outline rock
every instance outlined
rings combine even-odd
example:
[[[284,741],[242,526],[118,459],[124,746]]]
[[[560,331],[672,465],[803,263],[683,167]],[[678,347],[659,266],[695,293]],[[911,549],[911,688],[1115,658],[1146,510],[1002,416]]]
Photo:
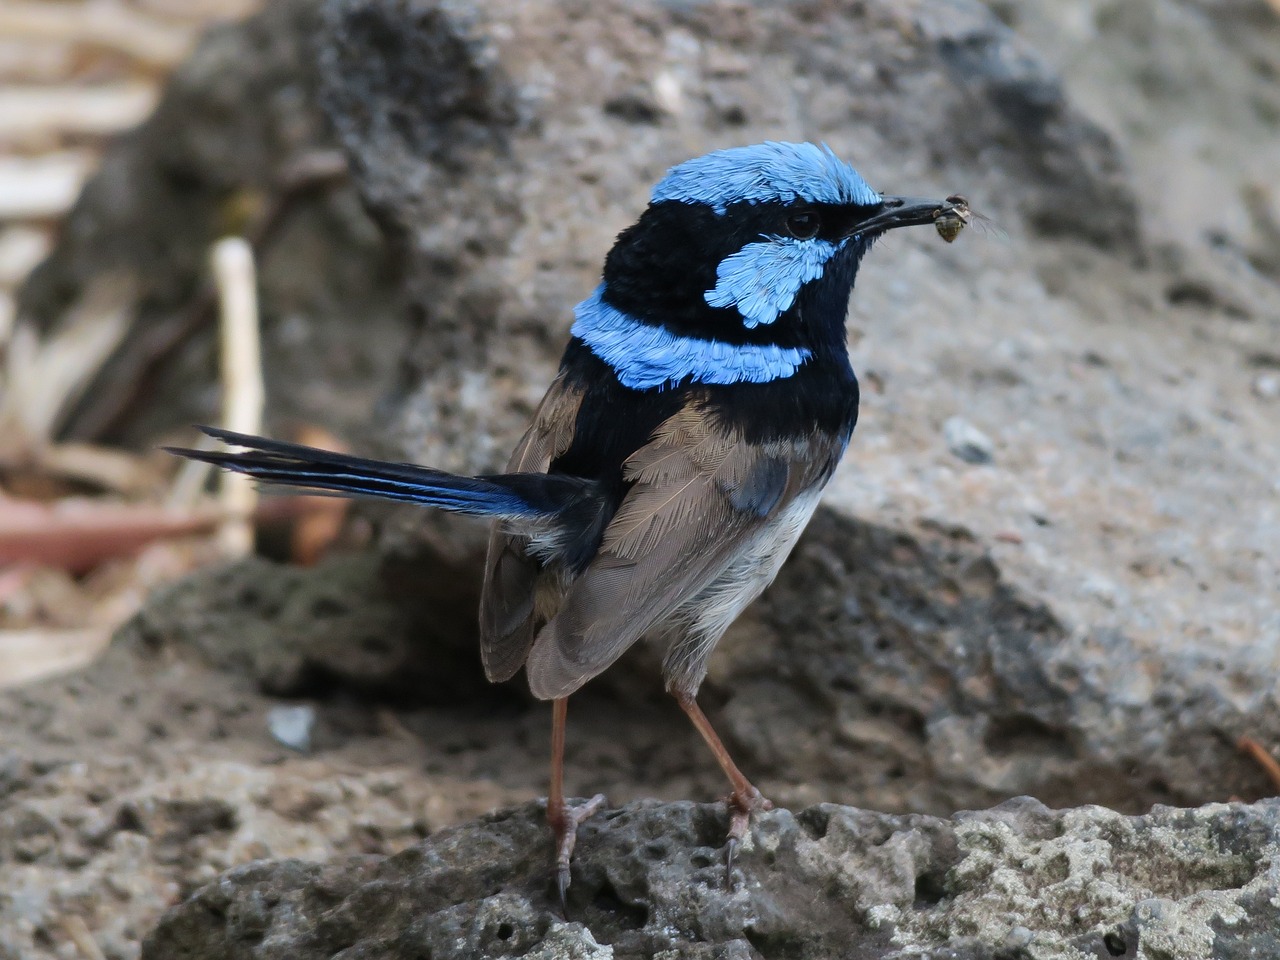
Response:
[[[1280,949],[1275,902],[1280,886],[1271,863],[1280,853],[1280,803],[1216,804],[1192,812],[1161,807],[1132,818],[1097,807],[1056,812],[1023,797],[989,810],[940,818],[886,815],[830,804],[761,815],[735,864],[733,889],[725,889],[722,840],[727,820],[721,805],[635,803],[591,819],[581,828],[566,923],[548,890],[549,843],[540,805],[532,804],[443,831],[398,855],[319,864],[289,860],[255,863],[228,871],[169,913],[143,944],[143,960],[239,956],[301,960],[349,955],[374,958],[609,957],[873,958],[1163,957],[1169,960],[1270,955]]]
[[[503,463],[562,352],[571,306],[597,283],[603,256],[618,229],[632,221],[664,168],[702,150],[772,137],[822,139],[866,171],[892,171],[947,194],[957,182],[976,196],[996,195],[1005,214],[1022,205],[1044,209],[1028,218],[1052,223],[1052,233],[1071,232],[1074,208],[1108,212],[1088,217],[1089,235],[1109,247],[1138,248],[1133,196],[1110,138],[1075,112],[1043,60],[980,6],[951,2],[929,5],[908,26],[891,3],[807,18],[768,8],[743,8],[729,19],[698,3],[673,16],[660,5],[596,4],[588,17],[560,20],[549,4],[444,9],[426,1],[404,8],[368,0],[343,0],[329,4],[320,66],[324,104],[352,159],[361,191],[386,229],[405,240],[407,290],[426,326],[406,359],[411,372],[391,434],[414,458],[456,470],[489,470]]]
[[[994,445],[988,436],[964,418],[958,416],[949,418],[943,425],[943,436],[950,452],[965,462],[978,465],[991,463],[994,458]]]
[[[744,7],[728,18],[700,6],[594,4],[590,17],[565,18],[556,5],[481,6],[334,0],[323,11],[290,2],[209,41],[155,116],[85,195],[72,235],[26,294],[36,307],[87,270],[106,243],[93,219],[115,176],[151,170],[176,149],[210,197],[259,176],[263,160],[241,175],[222,143],[230,131],[261,157],[290,130],[288,154],[337,144],[346,152],[360,198],[385,237],[366,251],[396,272],[365,271],[381,288],[326,292],[330,305],[357,294],[387,305],[404,292],[413,331],[359,332],[361,341],[390,340],[399,369],[368,445],[455,470],[499,466],[556,364],[572,303],[593,285],[612,234],[631,219],[665,164],[714,146],[780,135],[824,139],[863,167],[946,193],[956,184],[1005,220],[1007,236],[947,247],[921,231],[869,256],[852,303],[856,367],[876,370],[850,460],[776,588],[726,637],[705,694],[711,711],[775,795],[795,804],[834,795],[894,810],[948,811],[1030,792],[1061,806],[1097,800],[1135,811],[1154,801],[1191,803],[1269,790],[1264,774],[1229,746],[1240,733],[1280,742],[1272,652],[1250,638],[1274,634],[1278,530],[1256,506],[1274,494],[1274,419],[1206,414],[1209,394],[1244,408],[1254,402],[1227,347],[1196,345],[1219,335],[1250,357],[1267,352],[1263,327],[1191,335],[1168,325],[1163,298],[1175,276],[1204,266],[1194,246],[1162,259],[1172,276],[1133,267],[1146,256],[1122,152],[1080,113],[1044,59],[977,4],[938,0],[907,23],[893,3],[800,16],[782,8]],[[314,574],[256,565],[205,576],[156,601],[123,639],[196,645],[208,663],[246,673],[265,691],[298,697],[344,692],[398,703],[491,701],[475,668],[473,622],[483,527],[411,510],[382,515],[382,549],[417,558],[387,597],[388,564],[373,560],[355,578],[343,563]],[[935,444],[938,401],[1000,431],[1001,460],[982,471],[959,470]],[[590,725],[621,729],[608,697],[636,706],[659,695],[652,656],[640,649],[574,712]],[[281,84],[292,91],[265,120],[202,108],[206,100],[247,105]],[[342,250],[351,221],[305,220],[318,251]],[[133,196],[121,209],[148,223],[175,223],[168,201]],[[182,289],[181,271],[121,248],[113,254]],[[250,72],[223,77],[242,43],[272,52]],[[1280,300],[1275,289],[1245,288],[1260,315]],[[1225,535],[1222,508],[1258,521]],[[1096,316],[1122,317],[1099,346]],[[327,291],[330,271],[294,262]],[[991,443],[969,438],[959,449],[989,457]],[[323,390],[353,381],[326,367]],[[197,246],[199,229],[173,248]]]
[[[366,554],[333,558],[308,571],[256,559],[206,570],[158,592],[143,613],[127,624],[116,640],[147,659],[177,649],[216,669],[250,678],[259,689],[278,696],[307,697],[329,693],[336,687],[385,702],[461,702],[491,690],[476,661],[473,635],[478,588],[467,569],[460,578],[450,574],[448,560],[437,555],[408,562]]]
[[[1280,398],[1280,373],[1265,373],[1255,377],[1252,386],[1253,391],[1260,399],[1273,400]]]
[[[268,712],[267,725],[271,735],[275,740],[285,746],[302,753],[310,752],[312,744],[312,733],[316,719],[315,709],[308,705],[277,707]]]
[[[141,939],[163,912],[232,866],[267,857],[321,857],[394,853],[409,847],[427,833],[424,810],[430,791],[419,776],[389,770],[375,776],[343,775],[330,765],[291,756],[269,763],[238,760],[183,762],[185,751],[177,750],[160,769],[146,761],[150,749],[140,743],[135,757],[116,750],[109,756],[59,764],[49,763],[0,807],[0,873],[5,877],[6,895],[0,905],[0,957],[34,958],[82,953],[68,933],[68,917],[80,918],[106,957],[137,957]]]

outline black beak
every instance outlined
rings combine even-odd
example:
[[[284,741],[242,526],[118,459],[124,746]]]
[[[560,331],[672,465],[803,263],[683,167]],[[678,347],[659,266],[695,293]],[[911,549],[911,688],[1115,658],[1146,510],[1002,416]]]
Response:
[[[870,217],[859,222],[849,231],[850,235],[881,232],[900,227],[933,224],[941,215],[956,207],[952,201],[910,197],[885,196],[879,209]]]

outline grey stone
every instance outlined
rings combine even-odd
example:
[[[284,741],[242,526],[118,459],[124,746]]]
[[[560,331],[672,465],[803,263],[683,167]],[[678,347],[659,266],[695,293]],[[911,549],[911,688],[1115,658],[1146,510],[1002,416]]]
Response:
[[[1255,377],[1253,383],[1253,391],[1260,398],[1266,400],[1274,400],[1280,398],[1280,373],[1264,373]]]
[[[310,752],[312,744],[312,733],[316,720],[316,710],[308,705],[274,707],[267,715],[267,726],[272,737],[283,745],[303,753]]]
[[[403,362],[370,444],[453,470],[492,469],[501,463],[556,364],[572,302],[593,285],[613,231],[630,220],[666,163],[722,143],[784,135],[826,139],[863,168],[990,199],[1009,236],[946,247],[925,233],[869,257],[854,299],[855,365],[881,379],[824,511],[774,590],[726,638],[707,687],[711,711],[773,796],[795,804],[835,795],[890,809],[943,812],[1027,791],[1061,806],[1101,801],[1126,809],[1269,790],[1264,774],[1229,746],[1241,734],[1280,741],[1272,648],[1249,638],[1277,636],[1275,532],[1263,511],[1225,540],[1215,535],[1224,506],[1240,512],[1274,494],[1273,419],[1204,417],[1196,392],[1166,375],[1186,351],[1160,310],[1134,307],[1172,278],[1140,272],[1117,249],[1146,257],[1123,152],[1077,110],[1045,58],[979,5],[949,0],[926,5],[906,31],[893,4],[869,4],[818,25],[784,8],[748,7],[732,23],[708,9],[597,3],[588,17],[564,18],[557,8],[334,0],[323,11],[283,2],[244,28],[211,37],[153,121],[121,149],[71,220],[79,240],[60,250],[27,294],[35,306],[88,270],[102,245],[95,218],[118,169],[145,173],[176,149],[211,197],[237,176],[222,139],[239,137],[259,156],[291,129],[290,152],[339,144],[350,159],[355,189],[386,238],[368,249],[377,262],[394,262],[380,304],[405,294],[415,333],[370,332]],[[472,650],[482,526],[401,510],[381,515],[383,551],[416,564],[396,578],[382,562],[338,563],[314,574],[255,565],[205,575],[158,600],[124,637],[193,643],[211,664],[247,672],[265,691],[299,696],[337,690],[407,702],[465,702],[485,697]],[[996,431],[1002,460],[983,471],[957,471],[933,459],[937,396]],[[657,691],[652,658],[641,650],[596,687],[633,705]],[[280,83],[299,92],[274,119],[210,121],[206,101],[249,104]],[[1238,367],[1212,349],[1195,354],[1198,389],[1239,393]],[[280,54],[233,80],[223,77],[241,42]],[[139,196],[121,208],[150,223],[174,223],[168,199]],[[1055,248],[1071,208],[1107,213]],[[1269,350],[1262,324],[1230,334],[1256,358]],[[1092,323],[1097,310],[1126,318],[1100,350]],[[1204,267],[1201,251],[1189,246],[1167,259],[1172,273]],[[160,278],[179,276],[170,262],[129,261]],[[326,223],[310,222],[317,245],[339,244]],[[1243,288],[1262,314],[1277,292]],[[589,723],[609,707],[588,700],[575,714]],[[352,379],[325,368],[325,391]],[[346,410],[346,422],[371,423],[368,411]],[[653,110],[619,109],[640,96]],[[327,272],[294,264],[325,284]]]
[[[392,701],[411,699],[414,703],[455,702],[482,694],[488,687],[476,662],[472,636],[479,590],[468,568],[451,575],[449,558],[431,552],[410,560],[366,554],[333,558],[308,571],[256,559],[212,568],[158,591],[146,610],[123,629],[117,640],[147,656],[159,648],[176,647],[197,655],[206,665],[252,679],[259,688],[274,695],[295,697],[322,694],[336,685],[352,693]]]
[[[1280,803],[1218,804],[1191,811],[1160,807],[1135,818],[1096,807],[1056,812],[1024,797],[986,811],[961,813],[951,818],[898,817],[828,804],[793,813],[779,809],[758,818],[736,862],[732,890],[724,885],[722,806],[643,802],[608,811],[582,825],[566,923],[549,889],[549,840],[537,803],[447,830],[396,856],[318,866],[287,860],[235,868],[171,911],[144,943],[143,960],[177,957],[362,958],[614,957],[719,958],[906,958],[1161,957],[1177,960],[1271,954],[1280,949],[1274,902],[1280,888],[1273,862],[1280,853]]]
[[[949,450],[959,459],[972,464],[988,464],[994,460],[994,445],[988,436],[964,418],[956,416],[948,419],[943,426],[943,436]]]

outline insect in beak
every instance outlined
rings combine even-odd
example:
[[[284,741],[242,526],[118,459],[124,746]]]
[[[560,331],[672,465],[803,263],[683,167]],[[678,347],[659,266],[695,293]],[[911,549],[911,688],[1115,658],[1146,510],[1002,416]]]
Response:
[[[950,243],[956,239],[964,228],[976,222],[990,230],[1001,233],[990,218],[971,209],[967,200],[964,196],[956,194],[947,197],[945,203],[934,212],[934,225],[938,234],[945,242]]]
[[[947,243],[953,242],[970,222],[972,217],[972,213],[965,197],[957,194],[946,197],[946,206],[940,207],[935,215],[934,225],[939,236]]]

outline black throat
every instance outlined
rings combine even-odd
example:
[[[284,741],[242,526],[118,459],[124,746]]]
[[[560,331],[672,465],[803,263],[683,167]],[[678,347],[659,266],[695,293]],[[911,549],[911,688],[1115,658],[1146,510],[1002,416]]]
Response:
[[[636,223],[622,232],[609,253],[604,266],[605,301],[641,323],[660,327],[678,336],[710,339],[730,344],[768,344],[828,351],[833,345],[843,349],[845,312],[861,258],[875,238],[850,237],[820,280],[813,281],[792,306],[773,322],[748,328],[735,307],[714,307],[707,304],[706,293],[717,286],[717,268],[724,259],[763,237],[783,235],[787,218],[797,205],[776,202],[732,205],[721,215],[707,205],[667,202],[651,205]],[[858,208],[805,204],[824,218],[820,239],[839,242]]]

